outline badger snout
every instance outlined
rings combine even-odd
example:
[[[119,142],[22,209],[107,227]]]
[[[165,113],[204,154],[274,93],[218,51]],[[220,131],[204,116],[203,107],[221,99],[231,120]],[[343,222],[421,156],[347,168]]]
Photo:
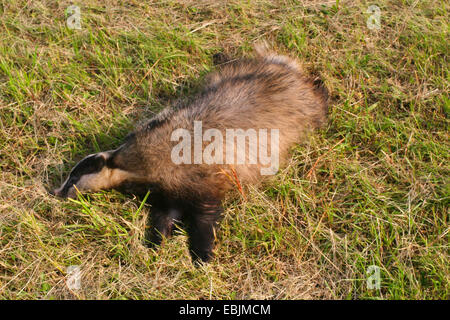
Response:
[[[48,192],[53,196],[55,196],[61,198],[66,198],[67,196],[62,192],[62,188],[59,188],[51,190]]]
[[[75,199],[76,197],[76,191],[74,187],[65,188],[64,185],[62,187],[54,189],[49,191],[49,193],[53,196],[64,199],[69,198]]]

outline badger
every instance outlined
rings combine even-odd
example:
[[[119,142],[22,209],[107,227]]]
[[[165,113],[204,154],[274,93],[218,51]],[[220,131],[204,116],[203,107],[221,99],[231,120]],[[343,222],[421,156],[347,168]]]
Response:
[[[175,226],[182,225],[188,234],[189,250],[194,262],[207,262],[212,259],[216,231],[223,209],[223,200],[227,194],[235,194],[245,185],[261,183],[275,173],[288,160],[290,148],[306,137],[305,133],[324,124],[327,117],[328,93],[322,81],[305,75],[296,59],[275,53],[263,45],[258,45],[253,57],[225,61],[216,66],[216,70],[206,76],[202,89],[191,97],[177,101],[152,118],[142,123],[124,139],[123,143],[116,149],[89,155],[76,164],[63,184],[52,192],[56,196],[67,198],[76,198],[78,193],[112,189],[141,196],[149,193],[151,228],[145,240],[149,247],[159,246],[163,240],[171,235]]]

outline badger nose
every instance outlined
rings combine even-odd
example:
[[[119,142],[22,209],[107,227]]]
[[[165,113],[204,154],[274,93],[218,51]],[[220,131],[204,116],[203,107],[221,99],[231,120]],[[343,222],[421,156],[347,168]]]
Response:
[[[53,196],[61,197],[61,192],[57,189],[53,189],[55,190],[50,190],[49,193]]]

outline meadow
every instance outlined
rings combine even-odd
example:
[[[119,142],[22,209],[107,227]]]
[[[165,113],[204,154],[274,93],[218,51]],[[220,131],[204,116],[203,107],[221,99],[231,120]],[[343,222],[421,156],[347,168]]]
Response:
[[[136,1],[50,1],[0,0],[0,299],[449,299],[449,192],[450,151],[449,134],[449,2],[432,0],[320,1]],[[251,56],[254,42],[267,41],[275,51],[299,58],[306,73],[321,76],[330,93],[329,123],[293,148],[290,163],[262,188],[249,187],[226,201],[223,221],[217,233],[215,257],[211,263],[197,268],[192,264],[182,229],[156,252],[145,247],[142,243],[151,206],[136,198],[111,191],[85,195],[73,201],[53,197],[47,192],[61,183],[75,163],[87,154],[115,148],[136,124],[157,113],[172,102],[195,92],[204,75],[214,68],[212,55],[221,52],[235,58]],[[81,286],[78,290],[68,285],[69,267],[80,266]],[[73,4],[79,7],[80,29],[67,22],[74,13],[67,8]],[[379,270],[379,288],[368,285],[375,271]],[[367,12],[370,5],[376,5],[379,11]]]

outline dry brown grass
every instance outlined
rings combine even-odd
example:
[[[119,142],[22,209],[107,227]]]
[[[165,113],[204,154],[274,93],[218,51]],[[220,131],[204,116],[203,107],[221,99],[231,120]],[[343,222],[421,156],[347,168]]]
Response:
[[[444,1],[380,1],[376,3],[382,11],[381,30],[372,32],[366,25],[368,2],[352,1],[290,1],[164,2],[80,1],[82,30],[69,30],[65,24],[65,10],[71,3],[67,1],[24,1],[0,2],[0,297],[4,299],[340,299],[352,298],[423,299],[448,299],[450,275],[448,249],[449,158],[448,39],[448,4]],[[212,68],[211,55],[222,50],[234,56],[248,55],[254,42],[263,39],[271,42],[276,50],[300,57],[308,71],[322,75],[331,93],[330,125],[294,149],[291,163],[266,188],[244,190],[246,197],[227,201],[225,217],[217,237],[216,259],[210,264],[198,269],[191,264],[183,232],[166,242],[159,252],[148,251],[142,244],[145,223],[151,207],[139,211],[140,202],[114,192],[95,194],[75,202],[61,201],[48,195],[47,190],[61,182],[72,165],[86,154],[116,146],[134,123],[157,112],[171,100],[192,92],[202,75]],[[76,291],[67,288],[67,266],[81,265],[83,289]],[[366,270],[372,264],[381,267],[382,285],[380,290],[366,289]]]

